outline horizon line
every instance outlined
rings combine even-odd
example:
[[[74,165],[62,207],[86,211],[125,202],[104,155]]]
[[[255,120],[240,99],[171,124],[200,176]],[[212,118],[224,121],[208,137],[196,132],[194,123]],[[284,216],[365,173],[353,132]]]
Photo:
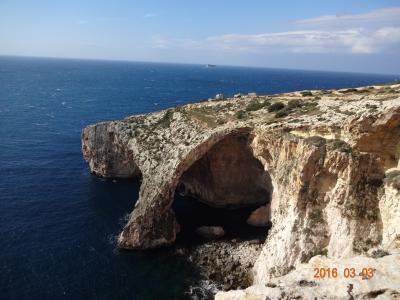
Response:
[[[49,59],[72,60],[100,61],[111,62],[143,63],[162,64],[188,65],[193,65],[204,66],[211,63],[191,63],[181,62],[159,61],[138,60],[124,59],[98,58],[76,57],[70,57],[48,56],[25,55],[5,54],[0,54],[0,57],[28,58]],[[355,74],[373,75],[394,76],[400,76],[400,73],[397,74],[393,73],[384,73],[366,72],[342,71],[315,69],[287,68],[283,67],[268,67],[264,66],[244,65],[229,65],[212,63],[217,67],[236,67],[249,68],[264,69],[297,71],[314,72],[340,73]]]

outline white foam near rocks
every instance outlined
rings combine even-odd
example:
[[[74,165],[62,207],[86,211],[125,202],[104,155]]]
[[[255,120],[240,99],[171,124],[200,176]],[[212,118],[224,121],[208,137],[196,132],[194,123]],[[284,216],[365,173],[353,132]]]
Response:
[[[220,290],[221,290],[221,286],[217,284],[217,283],[207,279],[203,279],[205,280],[200,280],[197,285],[190,286],[185,294],[187,296],[191,298],[189,299],[197,300],[210,299],[214,295]]]

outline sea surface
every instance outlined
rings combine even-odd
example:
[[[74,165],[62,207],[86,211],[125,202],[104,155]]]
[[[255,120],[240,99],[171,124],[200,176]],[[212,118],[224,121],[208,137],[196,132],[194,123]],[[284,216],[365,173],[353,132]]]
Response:
[[[190,298],[187,291],[192,272],[183,261],[164,250],[144,252],[120,251],[115,248],[115,238],[121,229],[138,196],[139,181],[133,180],[108,181],[91,176],[82,157],[80,139],[81,129],[88,124],[102,121],[120,119],[129,115],[154,111],[212,97],[219,93],[230,96],[236,93],[256,92],[260,95],[308,89],[327,89],[362,86],[399,80],[398,76],[375,75],[218,66],[214,68],[206,68],[201,65],[191,65],[32,58],[31,58],[0,57],[0,299],[181,299]]]

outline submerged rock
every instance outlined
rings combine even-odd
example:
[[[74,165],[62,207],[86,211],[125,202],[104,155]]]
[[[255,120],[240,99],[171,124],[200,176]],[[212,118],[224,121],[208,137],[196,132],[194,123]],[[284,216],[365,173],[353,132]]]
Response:
[[[201,236],[207,239],[215,239],[223,237],[225,234],[225,232],[223,228],[219,226],[201,226],[196,229],[196,233]]]

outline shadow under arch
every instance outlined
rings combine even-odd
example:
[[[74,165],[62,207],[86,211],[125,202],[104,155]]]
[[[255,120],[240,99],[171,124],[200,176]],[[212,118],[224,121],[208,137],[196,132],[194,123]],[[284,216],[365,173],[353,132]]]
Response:
[[[237,238],[244,239],[265,238],[270,221],[270,215],[265,215],[266,226],[255,227],[248,225],[246,221],[253,211],[262,206],[269,206],[272,198],[273,188],[270,174],[264,168],[262,164],[253,154],[250,146],[253,136],[249,130],[238,130],[227,134],[210,147],[182,173],[177,184],[172,207],[181,230],[178,238],[195,241],[199,239],[192,233],[200,226],[222,226],[226,233],[225,238]]]

